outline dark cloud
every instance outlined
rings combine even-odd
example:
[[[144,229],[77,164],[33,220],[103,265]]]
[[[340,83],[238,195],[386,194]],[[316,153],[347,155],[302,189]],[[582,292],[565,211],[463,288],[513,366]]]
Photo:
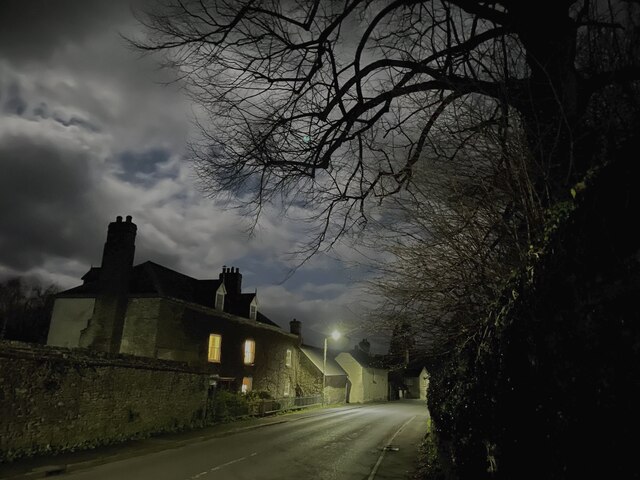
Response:
[[[244,273],[247,290],[258,286],[261,305],[286,328],[293,315],[304,321],[309,333],[334,319],[345,318],[345,287],[325,289],[323,283],[345,284],[345,272],[335,265],[319,267],[317,261],[308,262],[293,278],[284,283],[292,263],[287,251],[302,235],[271,206],[267,206],[255,237],[247,237],[248,220],[197,193],[192,171],[182,160],[190,110],[177,84],[170,88],[157,85],[170,79],[169,73],[155,70],[152,58],[140,58],[128,48],[121,35],[138,35],[141,31],[130,9],[144,10],[144,0],[0,0],[0,275],[19,274],[61,283],[63,289],[81,283],[80,276],[92,265],[99,265],[108,223],[118,215],[132,215],[138,227],[136,263],[151,260],[197,278],[216,278],[223,264],[239,266]]]
[[[0,262],[14,269],[25,270],[41,264],[47,256],[55,256],[88,258],[95,248],[96,230],[84,229],[94,206],[90,196],[91,178],[87,154],[51,142],[43,138],[29,138],[23,135],[3,136],[0,142],[0,163],[2,167],[0,178]]]
[[[46,60],[58,50],[70,43],[81,44],[96,32],[117,24],[130,15],[130,5],[142,3],[124,0],[3,0],[0,3],[0,55],[16,63]]]

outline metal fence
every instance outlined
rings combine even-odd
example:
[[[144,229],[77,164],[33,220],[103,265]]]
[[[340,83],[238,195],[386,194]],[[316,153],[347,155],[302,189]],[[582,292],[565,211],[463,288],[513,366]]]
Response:
[[[286,397],[274,399],[264,399],[258,400],[249,404],[249,415],[257,415],[257,416],[269,414],[287,410],[294,410],[322,404],[322,395],[313,395],[315,396],[295,397]]]

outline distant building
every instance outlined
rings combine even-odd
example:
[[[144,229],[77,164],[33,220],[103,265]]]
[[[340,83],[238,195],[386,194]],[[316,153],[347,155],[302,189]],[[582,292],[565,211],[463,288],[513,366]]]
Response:
[[[364,339],[352,351],[339,353],[335,358],[336,361],[348,375],[349,385],[347,400],[350,403],[363,403],[375,401],[385,401],[389,399],[388,369],[384,367],[382,358],[372,355],[369,350],[370,346],[368,341]]]
[[[303,395],[310,395],[322,392],[324,360],[324,353],[323,349],[306,345],[300,347],[301,354],[300,365],[300,376],[306,380],[300,384],[306,386],[307,390],[299,392]],[[325,391],[325,401],[330,404],[337,403],[342,403],[347,401],[348,380],[348,375],[336,361],[334,352],[328,352],[326,362]]]
[[[214,376],[239,391],[263,390],[275,397],[294,396],[300,388],[300,335],[286,332],[259,311],[257,293],[242,293],[242,276],[238,268],[224,266],[217,279],[198,280],[149,261],[134,266],[136,226],[129,215],[124,222],[120,216],[109,225],[101,266],[92,268],[82,277],[84,284],[58,294],[55,301],[47,344],[57,346],[87,348],[106,352],[127,354],[186,362],[208,368]],[[299,322],[294,321],[291,328],[300,330]]]
[[[429,383],[429,375],[426,367],[421,363],[414,362],[405,369],[404,374],[405,398],[425,400],[427,399],[427,395]]]

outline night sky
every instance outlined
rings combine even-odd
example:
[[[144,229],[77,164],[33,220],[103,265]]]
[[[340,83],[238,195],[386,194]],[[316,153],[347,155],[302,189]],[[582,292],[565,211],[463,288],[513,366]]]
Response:
[[[362,294],[357,291],[365,269],[353,267],[354,252],[341,244],[329,255],[317,255],[286,281],[289,270],[301,260],[290,255],[303,237],[303,226],[283,218],[278,211],[267,209],[253,237],[247,235],[248,220],[219,201],[208,199],[198,190],[196,177],[186,156],[186,143],[196,132],[190,121],[197,110],[181,93],[179,84],[165,85],[170,73],[158,70],[155,60],[132,50],[122,36],[140,35],[141,29],[131,10],[143,8],[143,4],[126,0],[1,0],[0,5],[0,279],[21,275],[67,288],[77,285],[90,266],[99,266],[108,223],[118,215],[131,215],[138,226],[135,264],[150,260],[197,278],[216,278],[223,265],[240,267],[245,292],[257,288],[261,311],[286,328],[293,316],[302,321],[305,339],[317,344],[321,336],[312,334],[340,326],[349,333],[352,343],[372,334],[352,330],[363,317]]]

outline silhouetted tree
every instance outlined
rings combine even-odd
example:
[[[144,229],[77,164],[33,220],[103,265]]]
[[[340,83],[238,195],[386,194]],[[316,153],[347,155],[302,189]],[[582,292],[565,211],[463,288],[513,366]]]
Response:
[[[440,353],[466,341],[477,333],[485,312],[498,295],[508,277],[524,263],[529,253],[529,247],[543,223],[543,209],[536,196],[530,177],[529,152],[520,130],[513,127],[506,133],[496,125],[487,125],[470,133],[467,127],[475,123],[474,111],[458,112],[455,121],[444,128],[436,128],[434,139],[445,154],[433,156],[424,168],[415,173],[412,194],[399,194],[389,201],[387,215],[380,220],[381,228],[371,229],[360,241],[371,248],[386,251],[387,255],[381,259],[373,258],[372,264],[378,272],[371,282],[371,291],[378,300],[367,321],[397,336],[390,328],[402,321],[413,326],[412,342],[420,352]],[[398,345],[408,345],[407,341],[401,340]],[[462,142],[463,136],[474,140]]]
[[[44,287],[38,284],[30,283],[19,277],[15,277],[0,283],[0,340],[4,339],[35,343],[45,343],[47,338],[53,305],[54,295],[58,290],[54,285]]]
[[[453,119],[460,105],[481,101],[485,104],[476,126],[495,123],[507,128],[514,115],[520,120],[530,149],[534,191],[545,206],[569,194],[570,187],[610,144],[600,142],[602,129],[615,128],[607,140],[622,136],[637,126],[625,120],[630,109],[637,108],[637,81],[640,76],[637,1],[549,0],[533,1],[507,0],[350,0],[326,2],[316,0],[168,0],[154,11],[140,16],[149,36],[132,43],[146,51],[165,53],[165,64],[174,67],[190,93],[210,116],[203,125],[201,141],[193,144],[193,155],[207,191],[213,195],[234,194],[259,213],[266,201],[312,207],[321,232],[307,245],[311,252],[371,218],[370,205],[412,187],[416,169],[439,148],[431,140],[435,126]]]

